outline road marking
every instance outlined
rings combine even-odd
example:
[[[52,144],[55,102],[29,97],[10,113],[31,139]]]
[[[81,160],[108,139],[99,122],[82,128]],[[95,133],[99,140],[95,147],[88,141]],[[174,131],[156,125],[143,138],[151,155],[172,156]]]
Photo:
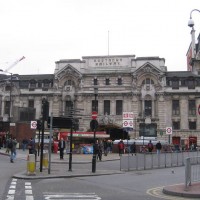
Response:
[[[44,193],[45,200],[56,200],[60,199],[65,200],[82,200],[80,199],[87,200],[101,200],[100,196],[99,198],[95,193]]]
[[[16,189],[17,179],[12,179],[8,192],[6,200],[14,200],[15,193]]]
[[[32,192],[32,187],[31,182],[25,182],[25,190],[26,200],[34,200]]]
[[[146,193],[149,195],[159,198],[163,199],[174,200],[195,200],[192,198],[188,198],[184,197],[174,196],[167,195],[162,192],[163,191],[163,187],[158,187],[154,188],[148,189]]]

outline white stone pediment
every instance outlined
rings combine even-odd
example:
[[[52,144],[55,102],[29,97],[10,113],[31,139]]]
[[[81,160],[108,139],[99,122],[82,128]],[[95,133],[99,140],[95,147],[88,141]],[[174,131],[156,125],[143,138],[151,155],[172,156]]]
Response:
[[[83,76],[82,75],[77,69],[72,66],[72,65],[69,64],[67,65],[55,74],[55,78],[57,78],[59,80],[66,76],[69,76],[79,79]]]
[[[141,76],[145,74],[153,74],[157,76],[157,75],[161,75],[164,74],[163,71],[160,70],[160,69],[148,62],[146,63],[134,71],[133,74],[135,76]]]

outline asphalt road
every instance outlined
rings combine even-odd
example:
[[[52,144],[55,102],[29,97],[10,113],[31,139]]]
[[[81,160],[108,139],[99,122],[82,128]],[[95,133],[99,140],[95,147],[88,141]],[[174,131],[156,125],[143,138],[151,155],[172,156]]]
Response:
[[[23,200],[29,199],[34,200],[56,200],[60,199],[73,200],[87,200],[100,200],[98,199],[107,200],[150,200],[167,199],[169,200],[187,199],[189,198],[184,198],[162,195],[162,187],[168,185],[183,183],[184,181],[184,167],[148,170],[144,171],[134,171],[126,172],[123,174],[119,174],[103,176],[68,178],[49,179],[37,180],[23,180],[19,179],[15,180],[11,179],[12,174],[23,171],[26,165],[26,161],[17,160],[14,164],[10,163],[8,158],[4,156],[1,156],[0,166],[3,171],[0,176],[1,179],[0,184],[2,193],[4,190],[4,196],[2,200],[8,199],[6,194],[8,194],[11,181],[16,185],[16,191],[14,200],[18,199]],[[112,161],[108,162],[97,162],[97,170],[105,168],[119,170],[119,161]],[[82,164],[81,168],[91,168],[91,164]],[[73,165],[74,169],[81,167],[77,165]]]

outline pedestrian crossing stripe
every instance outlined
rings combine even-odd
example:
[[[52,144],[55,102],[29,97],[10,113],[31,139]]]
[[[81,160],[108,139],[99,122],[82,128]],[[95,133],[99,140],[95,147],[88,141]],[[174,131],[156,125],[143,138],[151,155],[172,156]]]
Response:
[[[87,200],[100,200],[102,199],[95,194],[96,193],[43,193],[44,197],[44,200],[55,200],[57,199],[70,200],[68,199],[73,200],[82,200],[80,199]]]

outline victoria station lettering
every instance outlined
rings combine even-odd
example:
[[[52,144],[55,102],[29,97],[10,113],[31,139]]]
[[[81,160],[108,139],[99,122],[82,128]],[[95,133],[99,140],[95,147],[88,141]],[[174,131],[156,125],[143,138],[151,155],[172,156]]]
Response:
[[[104,58],[100,59],[94,59],[94,62],[96,66],[117,66],[121,65],[122,59],[120,58],[121,59],[117,58],[107,58],[103,59]]]

